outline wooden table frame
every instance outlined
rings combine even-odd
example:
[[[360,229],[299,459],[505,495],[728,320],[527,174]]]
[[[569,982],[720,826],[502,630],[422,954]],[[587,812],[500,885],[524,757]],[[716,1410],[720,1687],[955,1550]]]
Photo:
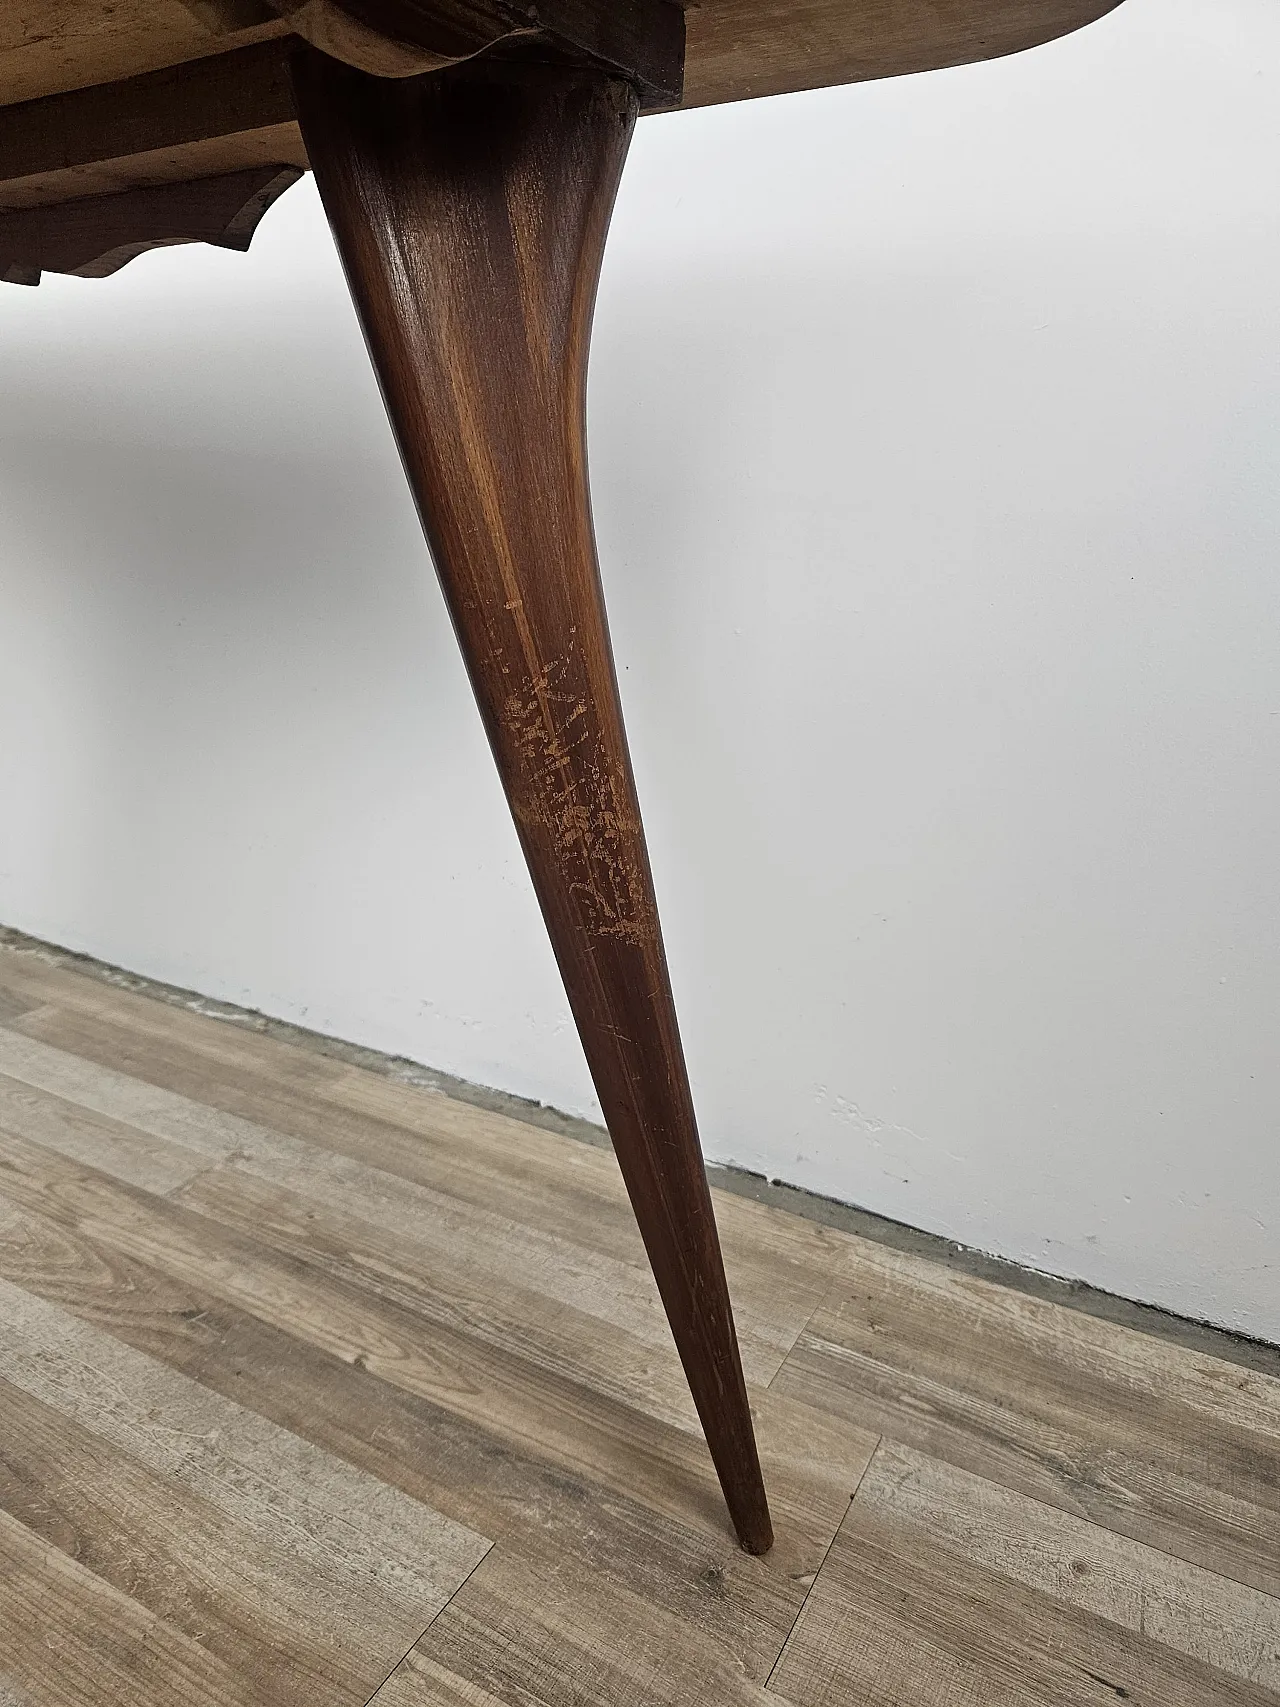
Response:
[[[614,196],[639,112],[993,56],[1062,33],[1111,9],[1102,0],[940,0],[927,27],[906,0],[711,0],[684,13],[672,0],[184,0],[183,24],[97,44],[69,54],[30,98],[5,101],[6,54],[0,41],[0,278],[31,284],[47,269],[98,277],[158,243],[201,240],[244,249],[265,209],[309,164],[317,179],[633,1207],[736,1531],[748,1552],[767,1551],[772,1531],[685,1065],[615,675],[594,541],[587,473],[584,390],[593,302]],[[30,72],[30,56],[8,74],[10,94]]]

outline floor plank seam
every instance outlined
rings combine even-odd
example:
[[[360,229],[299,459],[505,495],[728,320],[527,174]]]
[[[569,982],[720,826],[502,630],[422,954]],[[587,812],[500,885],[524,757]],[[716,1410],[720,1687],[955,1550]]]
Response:
[[[399,1656],[364,1703],[362,1707],[373,1707],[379,1694],[413,1651],[418,1647],[435,1623],[480,1567],[490,1556],[496,1544],[491,1540],[483,1555],[473,1566],[403,1653]]]
[[[216,1172],[225,1165],[225,1160],[214,1159],[188,1178],[179,1180],[162,1192],[151,1194],[167,1201],[182,1203],[182,1194],[190,1186]]]
[[[836,1525],[818,1567],[791,1624],[763,1686],[768,1691],[792,1636],[803,1614],[809,1598],[817,1585],[824,1567],[865,1478],[883,1443],[883,1436],[880,1436],[849,1497],[847,1508]]]
[[[833,1287],[839,1283],[840,1277],[834,1273],[828,1277],[826,1290],[805,1318],[784,1353],[776,1368],[765,1385],[766,1390],[772,1389],[775,1382],[785,1369],[790,1358],[814,1319],[823,1308]]]

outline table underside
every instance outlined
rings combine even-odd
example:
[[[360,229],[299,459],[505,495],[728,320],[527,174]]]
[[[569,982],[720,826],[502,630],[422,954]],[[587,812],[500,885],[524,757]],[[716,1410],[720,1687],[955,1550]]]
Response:
[[[28,0],[0,15],[0,208],[33,206],[118,189],[286,162],[305,168],[306,156],[283,73],[265,76],[261,60],[241,91],[215,61],[232,50],[288,40],[292,26],[260,0]],[[912,73],[1012,54],[1072,31],[1109,12],[1117,0],[709,0],[695,0],[685,11],[686,44],[683,105],[696,106]],[[93,111],[3,111],[45,97],[122,82],[181,65],[187,69],[172,87],[194,90],[205,108],[223,106],[220,120],[204,119],[205,134],[129,135],[126,95],[113,114],[101,100]],[[37,146],[46,132],[63,128],[63,161],[56,146]]]

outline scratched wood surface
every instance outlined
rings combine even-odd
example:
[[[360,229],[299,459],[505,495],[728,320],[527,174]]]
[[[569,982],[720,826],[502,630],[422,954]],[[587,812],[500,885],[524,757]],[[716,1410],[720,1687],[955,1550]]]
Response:
[[[1280,1702],[1280,1380],[722,1192],[716,1206],[778,1540],[772,1555],[752,1559],[736,1547],[613,1158],[606,1150],[110,983],[39,953],[0,945],[0,1702],[5,1707],[256,1707],[256,1703],[407,1707],[644,1707],[644,1703],[816,1707],[1258,1706]]]

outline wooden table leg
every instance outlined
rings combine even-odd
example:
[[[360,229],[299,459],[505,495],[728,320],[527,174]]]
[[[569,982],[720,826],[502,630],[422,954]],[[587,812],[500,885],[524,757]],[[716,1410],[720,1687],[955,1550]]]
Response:
[[[308,50],[294,63],[295,92],[305,143],[347,273],[628,1191],[737,1533],[748,1552],[766,1552],[773,1538],[677,1023],[617,687],[594,543],[585,449],[585,381],[591,317],[606,232],[637,109],[630,86],[592,69],[485,59],[409,81],[376,80]]]

